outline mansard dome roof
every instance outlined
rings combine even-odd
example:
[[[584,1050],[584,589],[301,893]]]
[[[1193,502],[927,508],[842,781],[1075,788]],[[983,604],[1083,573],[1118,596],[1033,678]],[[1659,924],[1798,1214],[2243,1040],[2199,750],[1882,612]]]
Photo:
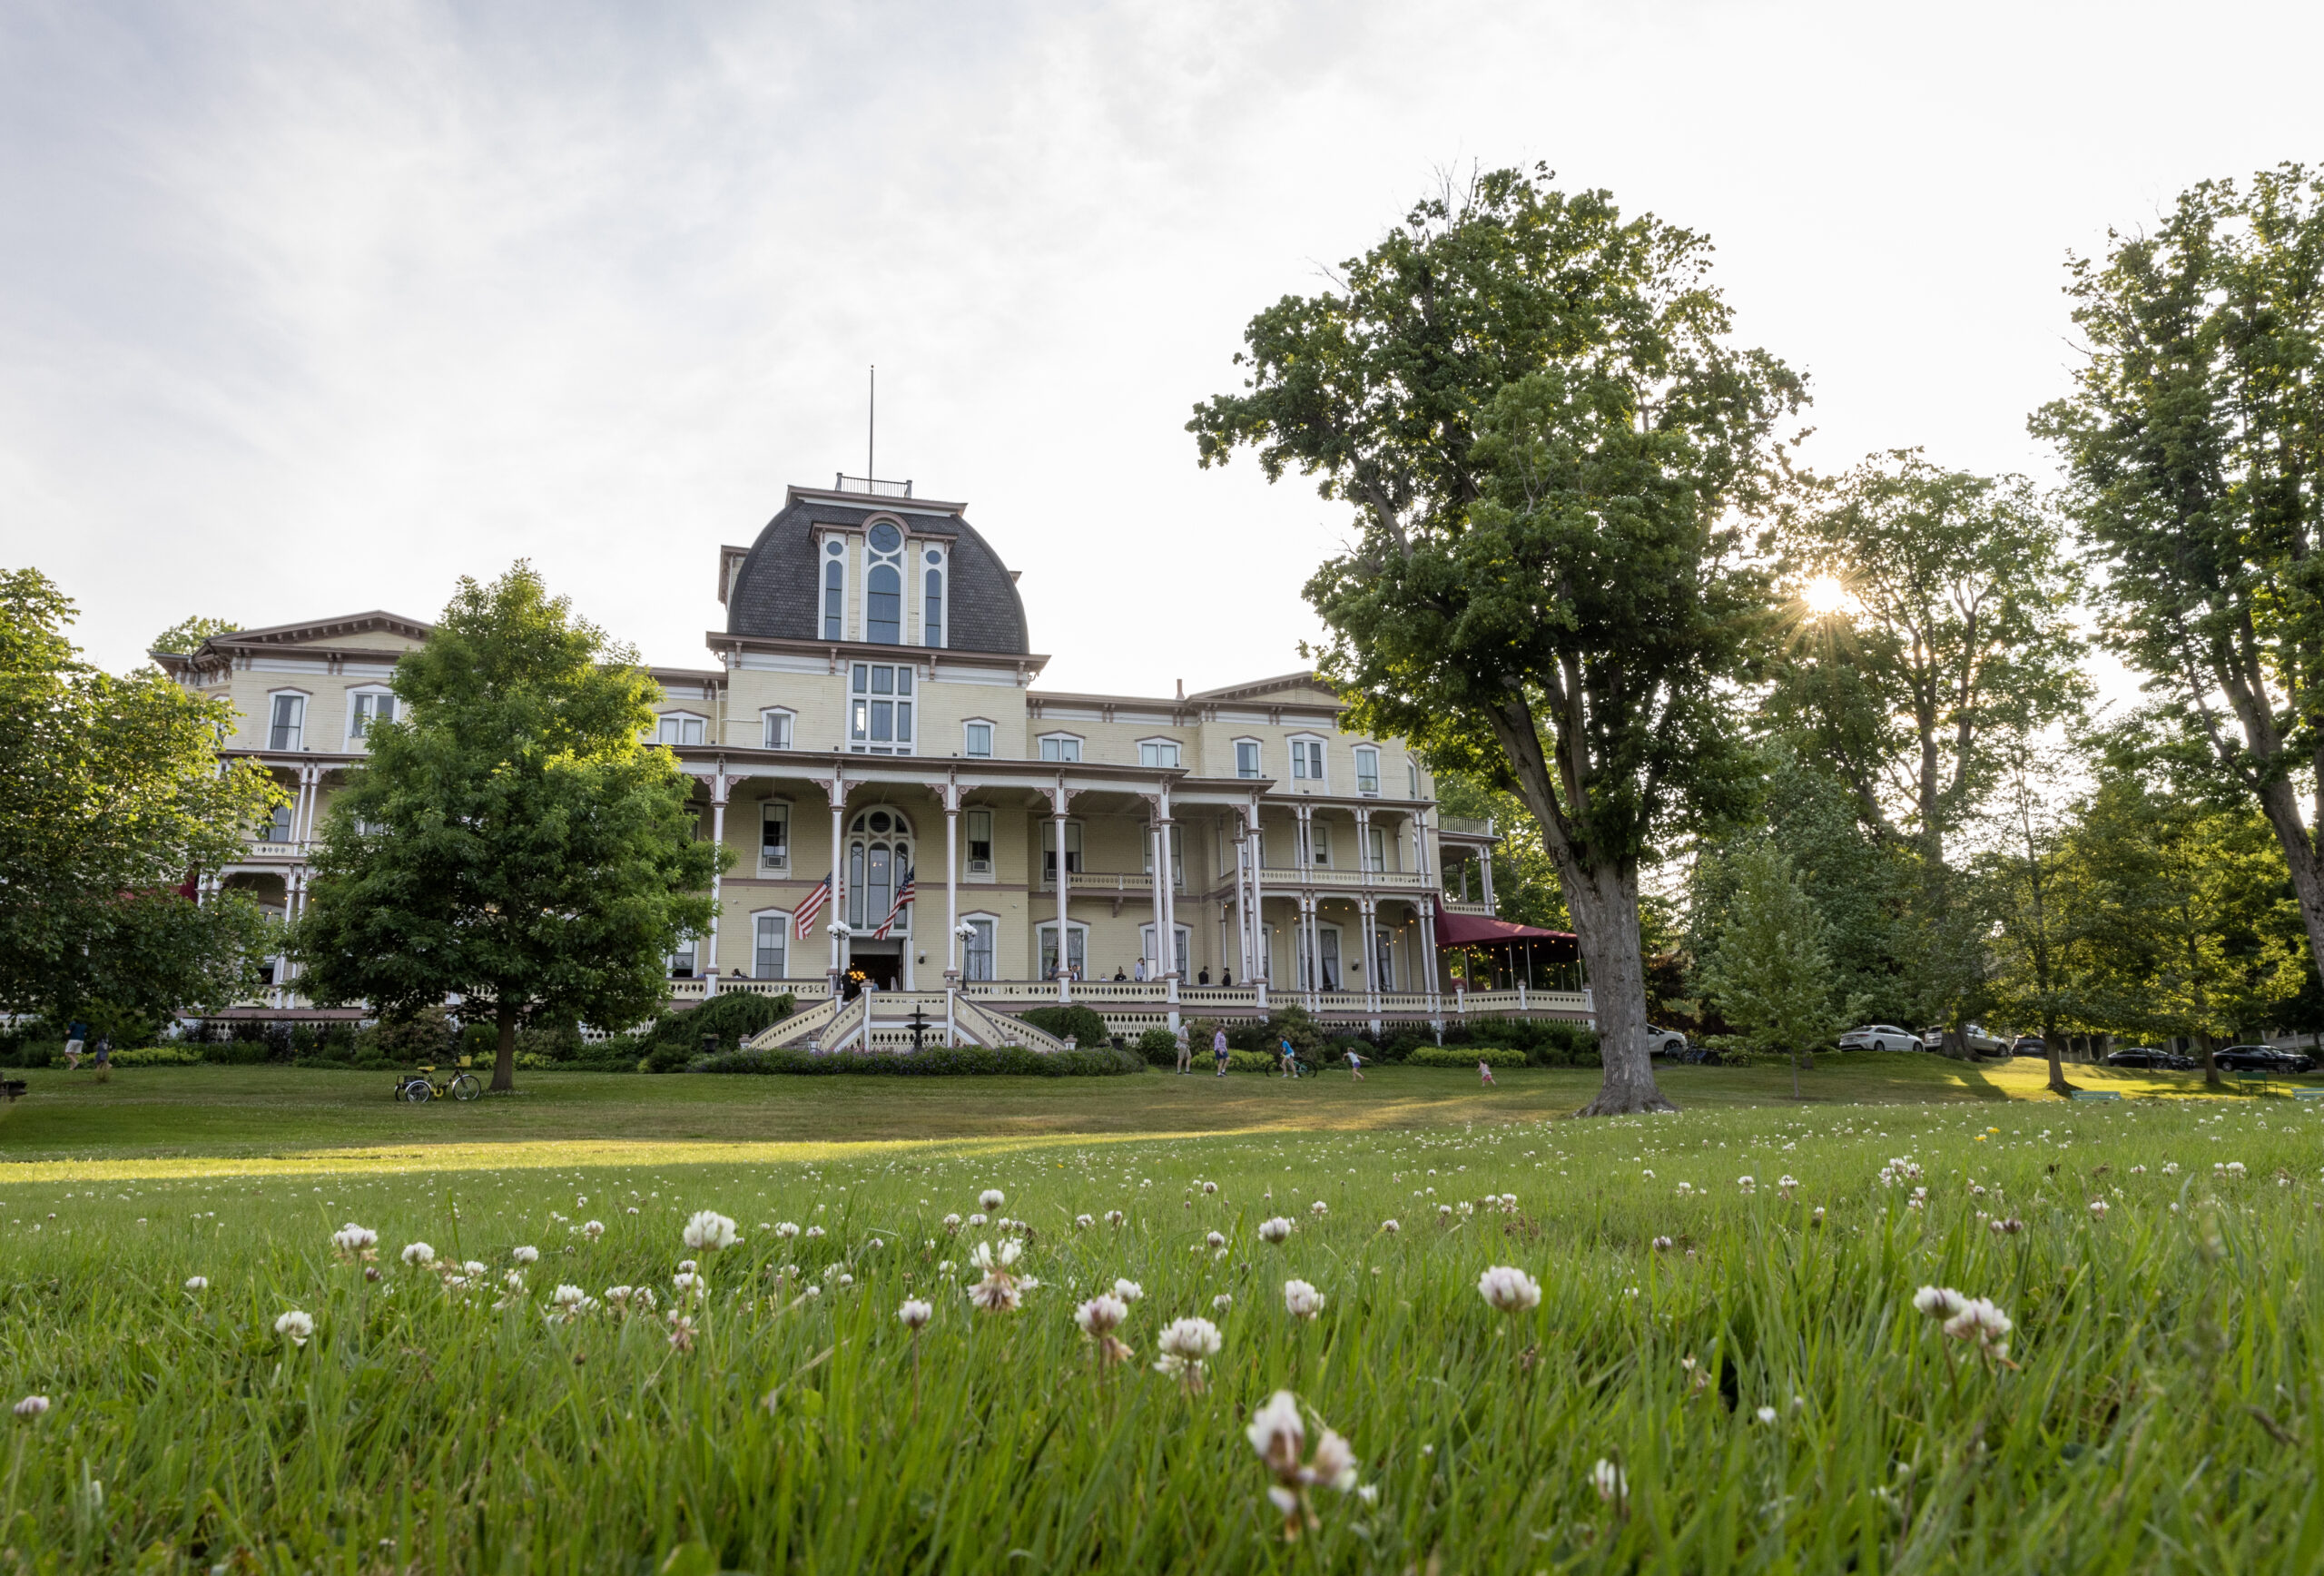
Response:
[[[734,574],[727,598],[729,635],[805,640],[819,640],[817,528],[832,527],[858,532],[881,517],[896,521],[911,536],[942,538],[949,544],[947,648],[1002,655],[1028,655],[1029,648],[1023,606],[1010,573],[962,514],[963,506],[906,499],[891,504],[793,488],[783,509],[763,527]]]

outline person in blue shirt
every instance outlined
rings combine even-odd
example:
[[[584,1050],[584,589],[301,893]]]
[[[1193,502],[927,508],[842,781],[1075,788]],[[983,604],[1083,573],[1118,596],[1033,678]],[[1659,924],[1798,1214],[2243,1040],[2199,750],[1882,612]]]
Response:
[[[1295,1050],[1288,1039],[1285,1039],[1280,1041],[1284,1065],[1284,1076],[1295,1080],[1300,1077],[1299,1066]]]

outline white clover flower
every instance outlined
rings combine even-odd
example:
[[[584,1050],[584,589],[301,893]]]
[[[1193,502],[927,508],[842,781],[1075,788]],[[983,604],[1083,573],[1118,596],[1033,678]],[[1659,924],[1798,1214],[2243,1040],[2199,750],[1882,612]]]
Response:
[[[956,1213],[951,1213],[944,1216],[942,1223],[948,1233],[956,1232],[962,1225],[961,1216]]]
[[[2005,1338],[2013,1328],[2012,1321],[1989,1299],[1978,1298],[1966,1301],[1943,1325],[1944,1333],[1954,1339],[1974,1343],[1983,1352],[1997,1359],[2006,1360],[2010,1347]]]
[[[1967,1305],[1968,1299],[1962,1294],[1950,1288],[1924,1285],[1913,1297],[1913,1307],[1926,1316],[1940,1320],[1950,1319]]]
[[[1125,1212],[1119,1209],[1115,1209],[1108,1212],[1104,1218],[1108,1225],[1118,1227],[1125,1224],[1127,1217]]]
[[[561,1283],[550,1293],[549,1303],[555,1308],[569,1313],[582,1311],[591,1305],[591,1300],[580,1286]]]
[[[824,1237],[827,1234],[825,1228],[819,1225],[810,1225],[803,1231],[803,1240],[812,1240]]]
[[[1175,1321],[1161,1331],[1157,1343],[1160,1355],[1154,1366],[1156,1372],[1177,1378],[1189,1392],[1204,1389],[1204,1361],[1220,1349],[1221,1339],[1217,1327],[1206,1318],[1189,1317]]]
[[[688,1247],[704,1251],[717,1251],[734,1246],[737,1239],[736,1224],[730,1218],[711,1210],[701,1210],[693,1215],[684,1229],[683,1238]]]
[[[1312,1320],[1318,1315],[1325,1301],[1324,1295],[1311,1284],[1300,1279],[1290,1279],[1284,1284],[1284,1297],[1287,1312],[1296,1317]]]
[[[968,1216],[966,1224],[971,1228],[977,1228],[984,1226],[988,1222],[988,1216],[982,1212],[973,1213]]]
[[[1437,1212],[1440,1223],[1449,1224],[1455,1212],[1450,1204],[1439,1204]]]
[[[511,1250],[512,1260],[517,1265],[526,1266],[537,1262],[539,1256],[538,1248],[531,1246],[519,1246]]]
[[[1222,1248],[1227,1244],[1223,1233],[1214,1230],[1206,1234],[1206,1246],[1212,1249]]]
[[[1094,1336],[1106,1335],[1117,1328],[1127,1319],[1129,1311],[1127,1300],[1118,1295],[1103,1293],[1079,1305],[1075,1313],[1076,1322],[1085,1334]]]
[[[900,1306],[897,1316],[900,1323],[909,1331],[916,1334],[931,1321],[933,1313],[932,1305],[920,1299],[907,1299]]]
[[[1214,1181],[1205,1181],[1201,1186],[1205,1196],[1215,1196],[1218,1191],[1218,1186]]]
[[[707,1284],[704,1277],[693,1271],[681,1271],[673,1277],[673,1289],[682,1296],[691,1295],[697,1298],[707,1294]]]
[[[1213,1296],[1212,1303],[1215,1310],[1222,1312],[1231,1309],[1235,1301],[1232,1294],[1222,1292]]]
[[[1118,1278],[1113,1288],[1114,1295],[1127,1304],[1141,1300],[1144,1295],[1142,1286],[1137,1283],[1123,1278]]]
[[[616,1307],[625,1307],[632,1296],[634,1288],[627,1285],[617,1285],[607,1288],[605,1294],[605,1302]]]
[[[1595,1463],[1590,1474],[1591,1484],[1602,1502],[1612,1502],[1619,1500],[1626,1492],[1626,1475],[1618,1464],[1604,1459],[1600,1459]]]
[[[1761,1424],[1771,1424],[1776,1421],[1778,1414],[1776,1408],[1770,1405],[1761,1405],[1756,1410],[1755,1416]]]
[[[1327,1204],[1323,1200],[1319,1199],[1313,1202],[1311,1206],[1311,1212],[1319,1218],[1327,1214]]]
[[[2109,1208],[2107,1202],[2102,1198],[2092,1199],[2087,1207],[2089,1215],[2097,1219],[2102,1219]]]
[[[691,1316],[674,1312],[668,1317],[669,1329],[668,1343],[673,1349],[683,1353],[692,1350],[697,1327]]]
[[[606,1228],[602,1221],[593,1219],[585,1223],[581,1229],[584,1236],[593,1242],[601,1238]]]
[[[1384,1220],[1381,1228],[1384,1234],[1391,1236],[1397,1235],[1401,1229],[1399,1221],[1393,1217]]]
[[[1295,1473],[1305,1449],[1305,1431],[1295,1394],[1286,1390],[1277,1390],[1266,1403],[1254,1412],[1246,1430],[1246,1437],[1269,1469],[1281,1477]]]
[[[1481,1272],[1478,1283],[1479,1295],[1494,1309],[1512,1314],[1538,1307],[1541,1300],[1541,1291],[1538,1282],[1520,1268],[1498,1265]]]
[[[312,1316],[301,1311],[293,1309],[280,1315],[274,1325],[275,1334],[289,1340],[296,1346],[303,1346],[315,1331],[315,1322]]]
[[[784,1221],[776,1224],[773,1228],[774,1236],[786,1241],[799,1237],[801,1234],[801,1228],[795,1222]]]
[[[980,1194],[980,1207],[989,1212],[1000,1208],[1005,1204],[1005,1196],[1001,1190],[995,1188],[987,1188]]]
[[[1275,1216],[1263,1221],[1257,1228],[1257,1234],[1262,1240],[1270,1244],[1279,1244],[1286,1240],[1294,1229],[1294,1223],[1286,1217]]]
[[[1754,1194],[1756,1190],[1756,1183],[1754,1177],[1748,1175],[1738,1177],[1737,1183],[1739,1190],[1747,1196]]]
[[[1076,1216],[1074,1219],[1074,1225],[1077,1229],[1088,1229],[1095,1225],[1095,1216],[1085,1213]]]
[[[190,1277],[183,1283],[184,1290],[190,1293],[198,1293],[208,1289],[209,1282],[206,1277],[198,1275]]]
[[[373,1256],[378,1238],[378,1232],[350,1221],[331,1236],[332,1245],[342,1258],[350,1260]]]
[[[15,1404],[13,1410],[15,1416],[22,1421],[30,1422],[45,1414],[52,1408],[49,1397],[39,1394],[27,1394]]]

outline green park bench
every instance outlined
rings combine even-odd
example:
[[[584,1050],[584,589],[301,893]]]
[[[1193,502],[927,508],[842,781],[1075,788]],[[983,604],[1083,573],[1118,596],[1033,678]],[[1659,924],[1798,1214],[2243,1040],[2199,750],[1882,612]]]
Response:
[[[2324,1098],[2324,1086],[2299,1086],[2292,1090],[2293,1097],[2297,1099],[2312,1099]]]
[[[0,1095],[11,1103],[26,1093],[28,1087],[27,1081],[21,1079],[0,1080]],[[2324,1093],[2324,1089],[2320,1089],[2317,1092]]]
[[[2117,1091],[2104,1090],[2076,1089],[2071,1096],[2072,1099],[2078,1101],[2101,1102],[2120,1102],[2123,1097]]]

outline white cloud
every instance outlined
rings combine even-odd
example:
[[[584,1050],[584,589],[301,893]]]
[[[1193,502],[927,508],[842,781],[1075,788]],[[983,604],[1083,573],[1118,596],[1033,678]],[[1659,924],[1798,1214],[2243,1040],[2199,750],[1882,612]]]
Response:
[[[2063,253],[2146,219],[2186,183],[2308,153],[2314,127],[2299,94],[2250,92],[2248,39],[2290,61],[2324,41],[2316,13],[2286,5],[2144,6],[1177,5],[810,8],[88,7],[17,8],[0,25],[0,560],[44,566],[84,605],[84,639],[114,666],[190,611],[263,623],[376,606],[431,616],[454,580],[528,555],[588,614],[667,663],[704,663],[720,541],[747,541],[796,481],[862,466],[863,366],[881,363],[881,471],[956,498],[1017,568],[1052,685],[1151,692],[1285,670],[1314,625],[1296,588],[1340,533],[1338,515],[1296,481],[1269,489],[1248,464],[1200,473],[1181,425],[1195,400],[1226,387],[1243,321],[1373,239],[1447,163],[1534,160],[1713,235],[1743,332],[1812,374],[1817,463],[1836,469],[1869,448],[1920,443],[1945,465],[2044,470],[2024,417],[2064,384]]]

